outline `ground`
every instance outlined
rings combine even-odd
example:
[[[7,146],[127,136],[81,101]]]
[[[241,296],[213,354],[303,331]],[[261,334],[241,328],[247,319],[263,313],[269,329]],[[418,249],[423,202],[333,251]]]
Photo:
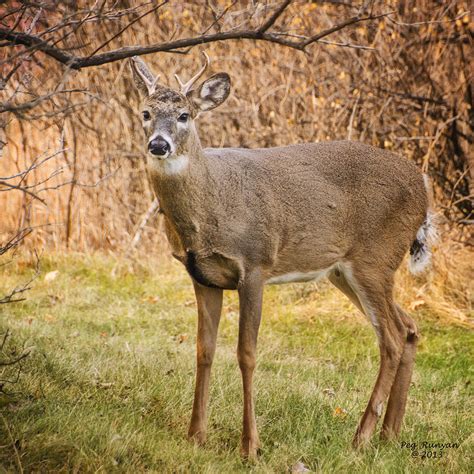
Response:
[[[13,332],[4,353],[25,343],[31,350],[16,384],[6,384],[3,389],[15,393],[0,398],[0,469],[7,471],[44,472],[72,471],[91,472],[289,472],[303,465],[314,472],[473,472],[472,372],[474,333],[468,329],[444,323],[422,308],[413,313],[423,332],[406,416],[400,439],[392,443],[381,443],[376,436],[371,447],[359,452],[349,444],[366,404],[378,369],[378,348],[373,330],[344,297],[327,283],[286,285],[266,288],[256,376],[256,413],[263,449],[259,462],[248,464],[238,457],[242,407],[240,375],[235,355],[238,312],[236,295],[230,291],[226,296],[211,384],[209,432],[207,444],[200,449],[187,442],[186,435],[192,404],[195,357],[196,311],[190,279],[178,264],[162,259],[133,261],[111,256],[75,255],[42,257],[42,272],[24,302],[0,306],[0,329]],[[19,260],[1,268],[0,290],[10,288],[32,273],[32,263]],[[457,443],[458,447],[424,448],[421,443]]]

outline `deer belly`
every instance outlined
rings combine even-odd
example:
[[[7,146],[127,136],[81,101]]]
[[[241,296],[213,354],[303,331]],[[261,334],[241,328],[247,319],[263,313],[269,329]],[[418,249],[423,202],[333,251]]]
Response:
[[[188,272],[193,279],[204,286],[213,288],[232,289],[237,289],[240,276],[239,268],[235,261],[219,254],[215,254],[203,258],[198,256],[193,251],[187,251],[186,258],[184,263]]]
[[[316,281],[327,276],[332,267],[329,267],[324,269],[315,271],[305,272],[290,272],[285,274],[274,276],[266,280],[266,284],[281,284],[299,282],[305,282]]]

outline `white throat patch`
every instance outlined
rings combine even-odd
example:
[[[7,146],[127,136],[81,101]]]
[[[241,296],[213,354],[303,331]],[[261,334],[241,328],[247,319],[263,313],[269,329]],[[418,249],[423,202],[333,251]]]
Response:
[[[172,175],[178,174],[188,168],[189,162],[189,155],[178,155],[162,159],[158,159],[155,157],[147,156],[147,165],[151,171],[156,172],[161,174]]]

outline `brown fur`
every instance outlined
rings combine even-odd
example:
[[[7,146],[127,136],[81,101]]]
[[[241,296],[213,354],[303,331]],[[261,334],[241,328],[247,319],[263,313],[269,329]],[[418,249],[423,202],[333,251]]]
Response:
[[[265,279],[294,271],[307,272],[326,268],[341,260],[356,262],[371,259],[397,269],[426,215],[426,195],[421,175],[411,163],[390,153],[357,142],[327,142],[257,150],[235,149],[208,149],[193,157],[185,173],[171,176],[150,172],[153,185],[158,194],[170,234],[174,253],[183,257],[191,249],[205,268],[209,281],[222,280],[220,264],[213,268],[209,261],[225,259],[236,262],[234,280],[244,281],[247,267],[261,266]]]
[[[204,442],[206,427],[205,417],[209,377],[221,308],[222,288],[239,290],[240,310],[238,358],[242,373],[244,392],[244,412],[242,451],[245,456],[255,456],[259,445],[252,394],[252,376],[255,366],[256,341],[260,322],[263,287],[267,280],[288,274],[326,271],[331,281],[369,317],[377,332],[381,354],[381,366],[373,393],[353,441],[357,445],[370,439],[388,396],[389,402],[382,432],[384,437],[396,436],[399,432],[412,371],[418,334],[415,324],[393,301],[393,276],[414,239],[427,214],[427,196],[421,173],[412,163],[390,152],[357,142],[342,141],[293,145],[285,147],[262,149],[202,149],[193,121],[205,101],[212,108],[223,102],[228,93],[228,77],[216,75],[185,95],[161,87],[145,99],[145,106],[154,113],[153,129],[147,131],[148,137],[160,129],[175,141],[177,155],[189,157],[186,166],[177,173],[163,173],[163,164],[148,156],[148,171],[165,218],[166,232],[174,254],[186,267],[194,281],[199,311],[198,349],[198,367],[194,408],[189,435],[200,442]],[[190,122],[183,130],[173,118],[185,108],[190,114]],[[143,79],[133,62],[132,69],[138,82]]]

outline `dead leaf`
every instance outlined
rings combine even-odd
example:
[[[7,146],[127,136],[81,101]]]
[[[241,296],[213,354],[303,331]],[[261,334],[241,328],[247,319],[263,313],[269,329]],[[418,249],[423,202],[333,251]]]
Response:
[[[187,340],[188,339],[188,335],[186,334],[180,334],[177,338],[179,344],[180,344]]]
[[[291,469],[291,473],[294,474],[299,474],[304,473],[311,472],[311,470],[305,466],[302,462],[297,462]]]
[[[52,294],[48,294],[48,299],[49,297],[50,303],[51,305],[55,305],[59,302],[63,300],[63,297],[61,296]]]
[[[159,302],[159,298],[158,296],[154,296],[150,295],[150,296],[143,297],[141,301],[144,302],[152,304],[155,304]]]
[[[45,316],[44,314],[44,320],[48,322],[50,322],[50,323],[55,321],[55,317],[54,316],[50,314],[46,314]]]
[[[333,413],[334,418],[335,417],[342,418],[342,419],[346,417],[348,413],[345,409],[340,407],[336,407],[336,408]]]
[[[57,270],[46,273],[44,280],[44,281],[48,283],[51,282],[56,279],[59,274],[59,272],[58,270]]]
[[[323,389],[323,393],[328,396],[333,397],[335,397],[335,392],[333,388],[325,388],[327,389]]]
[[[423,298],[419,298],[410,303],[409,308],[412,312],[413,311],[420,307],[425,305],[426,303],[424,299]]]

